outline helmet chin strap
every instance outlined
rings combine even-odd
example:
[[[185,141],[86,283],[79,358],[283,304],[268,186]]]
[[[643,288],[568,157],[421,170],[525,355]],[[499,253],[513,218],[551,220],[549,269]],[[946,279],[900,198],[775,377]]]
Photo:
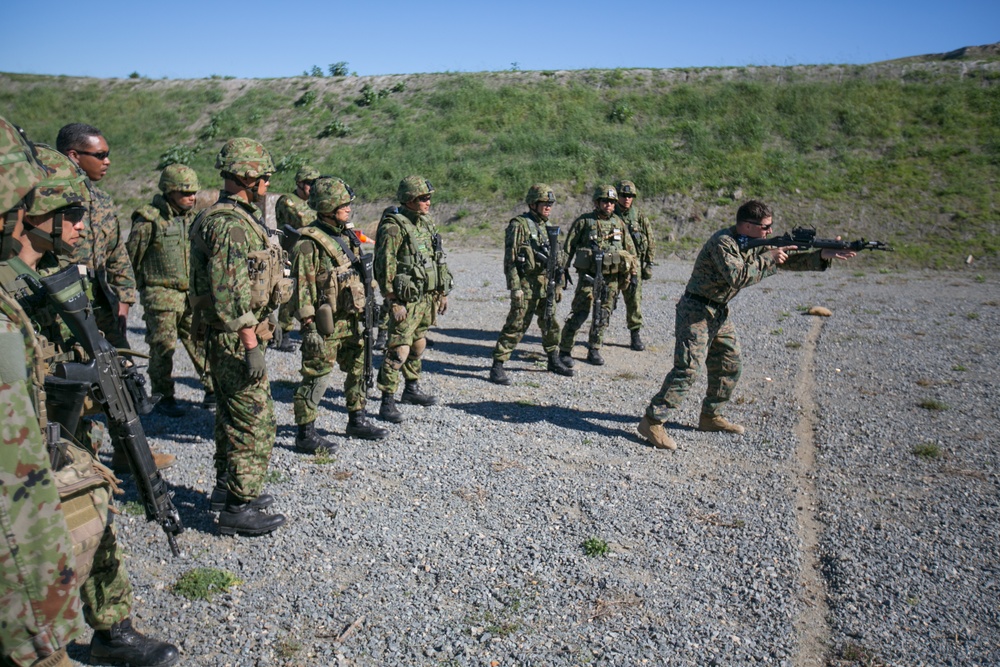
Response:
[[[27,217],[24,219],[25,234],[53,247],[54,252],[59,255],[67,255],[72,253],[73,247],[62,240],[62,232],[64,219],[62,212],[57,212],[53,214],[53,227],[52,232],[47,232],[29,223]]]

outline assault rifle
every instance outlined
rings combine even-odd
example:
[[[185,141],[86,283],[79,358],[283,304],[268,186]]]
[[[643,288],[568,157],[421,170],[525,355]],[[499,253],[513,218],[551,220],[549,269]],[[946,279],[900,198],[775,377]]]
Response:
[[[361,253],[357,264],[360,271],[365,293],[364,320],[364,329],[363,333],[364,343],[364,386],[366,392],[374,386],[373,353],[378,324],[378,307],[375,302],[373,265],[374,257],[372,253]]]
[[[136,367],[127,363],[98,330],[91,305],[84,290],[77,267],[71,266],[38,281],[28,276],[29,284],[36,293],[45,292],[91,360],[86,363],[71,362],[55,364],[54,375],[65,380],[88,383],[92,394],[104,410],[116,447],[121,447],[128,460],[148,520],[156,520],[166,533],[171,552],[175,556],[180,555],[175,537],[183,531],[183,525],[171,498],[172,494],[155,464],[139,417],[152,409]]]
[[[547,256],[544,258],[546,262],[546,273],[547,277],[545,307],[539,322],[543,330],[549,327],[556,317],[556,291],[563,271],[558,261],[558,237],[561,229],[557,226],[546,225],[547,239]]]
[[[593,306],[591,322],[590,341],[596,340],[598,332],[608,324],[607,319],[604,314],[604,304],[608,298],[608,287],[603,275],[604,251],[600,246],[595,243],[593,249],[593,255],[595,275],[592,279]]]
[[[836,239],[830,239],[816,238],[816,230],[802,227],[796,227],[790,233],[766,238],[752,238],[744,236],[738,236],[737,241],[741,250],[746,250],[759,247],[776,247],[795,246],[799,249],[807,249],[812,248],[856,251],[867,250],[893,251],[892,247],[881,241],[867,241],[863,238],[858,240],[849,242]]]

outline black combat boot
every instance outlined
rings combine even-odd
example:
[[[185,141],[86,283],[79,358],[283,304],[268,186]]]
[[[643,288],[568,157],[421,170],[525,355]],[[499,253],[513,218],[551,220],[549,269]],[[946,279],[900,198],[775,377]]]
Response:
[[[228,492],[227,485],[227,476],[218,477],[210,497],[210,509],[214,512],[219,512],[223,511]],[[271,506],[274,501],[274,497],[270,494],[262,492],[259,496],[250,502],[251,507],[255,509],[264,509]]]
[[[559,359],[566,368],[572,369],[575,365],[575,361],[572,356],[571,351],[559,351],[558,355]]]
[[[564,364],[558,352],[554,350],[548,353],[548,371],[564,376],[571,377],[575,376],[575,371]]]
[[[298,425],[298,430],[295,441],[295,450],[301,452],[311,454],[315,453],[321,449],[331,453],[337,449],[337,445],[319,435],[315,429],[315,422],[308,422],[310,423]]]
[[[600,366],[604,365],[605,361],[602,356],[599,348],[590,348],[588,352],[587,362],[593,365]]]
[[[382,396],[381,404],[379,412],[379,419],[392,423],[401,423],[404,417],[397,407],[395,398],[393,393],[384,392]]]
[[[135,667],[167,667],[176,663],[179,659],[178,649],[172,644],[144,636],[132,628],[131,619],[127,618],[106,630],[95,630],[90,646],[90,662],[97,664],[128,665]]]
[[[251,501],[244,501],[230,492],[227,496],[224,508],[219,517],[219,532],[224,535],[232,535],[237,534],[253,536],[269,533],[286,523],[286,517],[282,514],[266,514],[259,508],[254,508]]]
[[[164,397],[155,404],[154,411],[161,415],[171,418],[179,418],[185,416],[187,411],[177,403],[174,397]]]
[[[490,372],[489,379],[491,383],[507,386],[511,385],[512,381],[510,377],[503,368],[503,362],[498,360],[494,360]]]
[[[632,350],[637,351],[641,351],[645,350],[645,346],[640,336],[640,330],[636,329],[630,331],[631,338],[631,342],[630,346]]]
[[[358,411],[349,412],[348,424],[346,428],[347,437],[371,440],[385,439],[389,434],[389,430],[376,426],[369,421],[363,409]]]
[[[386,346],[387,338],[387,329],[383,327],[378,329],[378,333],[374,344],[373,349],[377,351],[381,351],[385,350]]]
[[[413,381],[406,381],[405,386],[400,398],[400,402],[404,404],[418,405],[426,407],[435,405],[439,402],[435,396],[422,392],[419,386],[419,382],[415,380]]]

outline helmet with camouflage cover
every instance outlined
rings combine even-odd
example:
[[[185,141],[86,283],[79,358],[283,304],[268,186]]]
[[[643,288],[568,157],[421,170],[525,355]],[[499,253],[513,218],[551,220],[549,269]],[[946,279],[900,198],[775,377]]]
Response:
[[[319,170],[312,166],[304,165],[297,170],[294,181],[297,183],[313,181],[319,178],[320,174]]]
[[[423,195],[427,195],[432,194],[435,190],[429,181],[419,176],[409,176],[400,181],[397,191],[397,200],[401,203],[406,203]]]
[[[17,127],[0,116],[0,213],[5,212],[15,207],[35,186],[43,178],[43,170],[35,156],[34,147],[22,134]]]
[[[617,191],[619,195],[631,195],[634,197],[638,197],[638,192],[634,182],[627,180],[620,180],[616,186]]]
[[[530,187],[525,198],[525,203],[530,207],[538,202],[545,202],[550,204],[554,204],[556,200],[553,191],[549,185],[542,183],[536,183]]]
[[[351,203],[355,199],[353,190],[340,178],[321,176],[315,180],[309,195],[308,206],[319,214],[332,214],[340,207]]]
[[[593,196],[593,200],[597,201],[601,199],[608,199],[614,201],[618,201],[618,194],[614,186],[607,184],[601,184],[594,189]]]
[[[192,168],[181,164],[172,164],[164,168],[160,176],[158,187],[163,194],[167,194],[171,192],[178,192],[187,193],[196,192],[200,189],[197,174]]]
[[[267,149],[261,143],[249,138],[241,137],[228,140],[218,153],[215,164],[215,168],[227,173],[240,177],[254,179],[262,177],[275,171],[275,166]]]
[[[92,198],[86,183],[86,177],[69,158],[48,146],[38,145],[36,149],[38,157],[44,171],[43,179],[36,185],[34,199],[27,211],[28,216],[41,216],[68,206],[87,206]]]

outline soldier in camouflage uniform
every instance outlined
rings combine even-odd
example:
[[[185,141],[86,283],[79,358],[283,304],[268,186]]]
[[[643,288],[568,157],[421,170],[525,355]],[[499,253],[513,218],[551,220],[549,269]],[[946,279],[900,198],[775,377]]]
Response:
[[[346,432],[347,436],[373,440],[387,437],[389,432],[370,423],[365,414],[367,388],[364,384],[365,360],[363,321],[366,299],[358,257],[363,253],[358,238],[348,227],[354,194],[341,179],[320,176],[312,187],[308,204],[317,214],[317,220],[302,230],[303,234],[293,250],[293,275],[296,285],[292,301],[303,331],[301,375],[303,379],[294,396],[295,421],[297,425],[296,449],[310,453],[323,449],[331,452],[336,446],[317,434],[314,426],[320,402],[330,384],[333,365],[337,362],[346,373],[344,395],[349,417]]]
[[[204,406],[214,408],[214,395],[210,375],[206,372],[204,347],[201,340],[195,340],[191,331],[192,311],[188,298],[190,244],[189,233],[194,217],[193,207],[199,186],[196,171],[184,165],[174,164],[163,169],[158,184],[161,194],[155,195],[151,203],[132,213],[132,229],[126,245],[136,276],[146,323],[146,339],[150,352],[148,372],[153,393],[162,396],[154,408],[163,415],[176,418],[187,413],[174,399],[173,356],[179,337],[205,387]]]
[[[104,178],[110,165],[110,147],[99,129],[82,123],[73,123],[60,129],[57,139],[57,150],[67,156],[86,176],[92,199],[85,223],[84,234],[72,258],[75,263],[84,264],[90,272],[95,289],[93,300],[100,329],[112,344],[120,348],[129,348],[125,334],[128,311],[137,298],[136,279],[126,250],[124,235],[116,212],[117,208],[110,196],[94,184]]]
[[[0,664],[21,667],[32,665],[69,667],[65,646],[82,632],[82,610],[72,540],[62,509],[39,419],[43,405],[38,405],[36,387],[44,374],[32,324],[17,302],[0,290],[0,420],[0,523],[4,528],[0,542]],[[13,235],[14,228],[23,224],[23,214],[34,194],[33,189],[44,175],[31,147],[11,123],[0,117],[0,212]]]
[[[631,350],[642,351],[646,348],[640,336],[643,319],[641,310],[642,290],[642,282],[652,277],[653,256],[654,252],[652,230],[649,222],[645,215],[634,203],[639,194],[633,181],[622,180],[615,186],[619,197],[615,209],[615,214],[624,221],[635,246],[640,268],[637,279],[620,286],[626,309],[626,319],[631,339],[630,344]]]
[[[225,182],[218,202],[199,214],[191,230],[191,291],[197,332],[201,325],[207,327],[207,359],[218,401],[215,428],[215,451],[216,485],[211,498],[212,508],[220,510],[219,525],[221,534],[257,535],[273,531],[286,522],[284,514],[266,514],[263,510],[274,502],[270,495],[262,493],[264,479],[276,435],[276,422],[265,361],[265,349],[274,329],[267,315],[291,297],[291,281],[283,277],[285,254],[262,222],[257,204],[264,198],[274,166],[270,155],[260,143],[246,137],[229,140],[219,152],[215,164]]]
[[[600,351],[606,326],[611,314],[612,298],[622,284],[634,280],[637,270],[635,247],[623,221],[613,213],[618,197],[616,189],[610,185],[600,185],[593,192],[594,210],[577,218],[572,224],[564,244],[566,254],[578,270],[578,278],[570,315],[564,326],[560,342],[560,357],[566,366],[572,367],[574,363],[571,354],[576,334],[590,315],[593,304],[594,261],[593,252],[597,246],[604,251],[602,274],[607,288],[606,297],[602,304],[605,326],[592,328],[588,341],[589,349],[587,359],[590,364],[601,365],[605,363]]]
[[[91,451],[69,444],[62,453],[55,475],[68,525],[82,540],[73,545],[84,618],[95,631],[90,646],[92,660],[97,662],[167,667],[176,663],[179,657],[176,646],[140,635],[132,626],[130,617],[133,597],[120,546],[108,513],[113,486],[111,473],[98,462]],[[79,348],[65,324],[48,304],[29,298],[28,278],[35,281],[68,265],[67,259],[58,257],[56,253],[70,253],[82,236],[90,193],[74,165],[62,155],[50,149],[38,148],[38,155],[45,172],[21,221],[14,226],[11,236],[17,255],[0,264],[0,286],[9,303],[30,309],[22,314],[41,335],[33,345],[43,365],[62,360],[84,361],[75,357]],[[42,416],[42,388],[36,383],[35,413]],[[38,367],[36,379],[44,375],[44,367]]]
[[[719,230],[705,243],[696,259],[685,293],[676,305],[674,366],[666,377],[659,392],[653,397],[638,427],[638,432],[658,449],[676,449],[676,443],[663,427],[670,410],[677,408],[689,391],[702,364],[706,364],[708,375],[707,393],[702,403],[698,429],[703,431],[742,434],[745,427],[730,422],[719,413],[730,398],[741,374],[741,352],[734,325],[730,320],[728,303],[744,288],[755,284],[780,270],[826,270],[834,259],[850,259],[856,252],[827,249],[789,254],[795,247],[760,247],[741,250],[740,239],[766,238],[772,230],[772,210],[765,204],[751,199],[738,209],[735,226]]]
[[[490,381],[496,384],[509,385],[513,383],[503,367],[531,324],[532,317],[537,315],[542,334],[543,348],[548,357],[548,370],[563,376],[574,376],[574,371],[563,364],[558,353],[560,327],[554,313],[550,321],[544,323],[548,277],[547,257],[550,252],[559,253],[560,248],[548,246],[546,227],[555,199],[554,194],[548,185],[539,183],[530,187],[525,199],[530,211],[510,220],[505,236],[504,270],[510,295],[510,310],[493,352],[493,365],[490,372]],[[561,298],[561,287],[557,287],[559,297]],[[559,258],[558,265],[565,263]]]
[[[304,228],[316,220],[316,214],[308,205],[309,195],[314,182],[320,175],[319,171],[314,167],[306,165],[300,168],[295,175],[296,189],[292,195],[282,195],[278,200],[275,206],[275,215],[278,229],[282,229],[287,225],[296,230]],[[284,352],[294,351],[295,344],[289,333],[294,329],[294,308],[291,300],[279,309],[278,321],[283,333],[280,337],[280,342],[275,348]]]
[[[426,347],[426,332],[447,309],[447,296],[452,286],[452,277],[446,263],[435,223],[429,214],[434,189],[430,182],[420,176],[408,176],[401,181],[397,190],[397,199],[403,206],[386,210],[380,223],[376,238],[375,275],[389,311],[387,346],[377,383],[383,397],[378,418],[394,423],[402,422],[403,416],[396,405],[395,392],[398,387],[400,368],[405,379],[405,387],[400,398],[400,403],[424,406],[437,405],[437,398],[422,391],[419,385],[422,355]]]

